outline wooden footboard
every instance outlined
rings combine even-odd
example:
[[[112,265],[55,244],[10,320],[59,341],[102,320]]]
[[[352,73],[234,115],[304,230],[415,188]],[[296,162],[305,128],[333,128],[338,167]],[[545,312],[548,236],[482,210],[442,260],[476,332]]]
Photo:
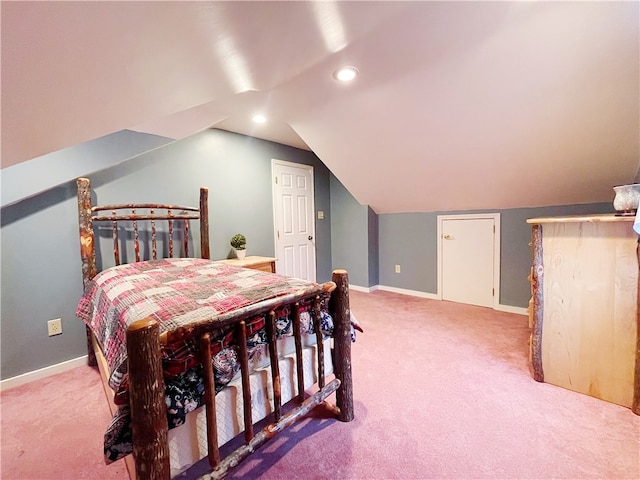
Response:
[[[333,281],[318,287],[318,291],[301,293],[281,299],[259,303],[223,317],[221,321],[226,325],[234,325],[239,345],[243,392],[245,425],[245,444],[221,460],[216,436],[215,391],[212,375],[205,375],[209,463],[212,470],[204,479],[224,478],[228,471],[285,428],[306,414],[335,391],[338,417],[342,421],[354,420],[353,396],[351,370],[351,338],[348,275],[343,269],[333,272]],[[314,305],[311,311],[317,337],[318,353],[318,392],[305,399],[301,347],[300,328],[294,328],[298,377],[298,405],[284,415],[281,414],[278,362],[271,362],[271,372],[273,380],[274,422],[257,433],[253,432],[254,421],[251,417],[250,391],[247,352],[241,347],[246,345],[244,320],[256,314],[267,314],[267,332],[271,359],[278,357],[274,328],[269,323],[275,321],[273,310],[289,304],[295,317],[297,314],[299,301],[313,299]],[[137,478],[143,480],[170,480],[169,454],[164,384],[161,361],[161,345],[167,339],[159,336],[159,325],[154,321],[145,319],[132,324],[127,331],[128,368],[132,422],[133,450]],[[334,365],[335,379],[325,384],[322,333],[320,327],[320,293],[334,289],[331,295],[330,312],[334,320]],[[202,363],[211,365],[208,343],[208,326],[199,324],[186,333],[199,339]]]

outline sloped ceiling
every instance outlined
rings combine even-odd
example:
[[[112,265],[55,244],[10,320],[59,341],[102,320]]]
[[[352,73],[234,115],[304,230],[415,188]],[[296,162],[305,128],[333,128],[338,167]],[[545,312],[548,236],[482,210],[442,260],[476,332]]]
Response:
[[[634,182],[640,162],[640,19],[638,2],[398,2],[205,2],[2,2],[2,168],[127,128],[179,139],[206,128],[220,128],[312,150],[360,202],[380,213],[524,207],[612,201],[614,185]],[[337,84],[331,73],[343,64],[356,65],[361,75],[352,84]],[[259,110],[269,117],[269,123],[257,126],[248,119]]]

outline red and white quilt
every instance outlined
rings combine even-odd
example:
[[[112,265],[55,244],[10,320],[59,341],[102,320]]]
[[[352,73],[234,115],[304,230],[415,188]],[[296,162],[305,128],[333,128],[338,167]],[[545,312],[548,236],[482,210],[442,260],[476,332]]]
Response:
[[[209,260],[189,258],[185,259],[168,259],[139,262],[113,267],[101,272],[91,281],[79,302],[76,313],[92,330],[105,356],[110,372],[109,385],[117,391],[126,373],[126,329],[135,321],[149,317],[158,321],[161,333],[199,321],[211,320],[227,312],[269,299],[294,293],[313,284],[302,280],[229,265]]]

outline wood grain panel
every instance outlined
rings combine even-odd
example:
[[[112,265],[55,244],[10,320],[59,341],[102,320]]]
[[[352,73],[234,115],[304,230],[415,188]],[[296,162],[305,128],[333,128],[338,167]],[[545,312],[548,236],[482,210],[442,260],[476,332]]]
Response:
[[[638,271],[636,256],[636,235],[627,222],[546,223],[543,238],[543,250],[545,270],[542,345],[542,361],[546,382],[629,407],[632,406],[635,359]]]
[[[238,258],[231,259],[219,260],[219,262],[228,264],[240,267],[247,268],[264,271],[270,273],[275,273],[275,265],[276,259],[272,257],[248,256],[243,259],[236,259]]]

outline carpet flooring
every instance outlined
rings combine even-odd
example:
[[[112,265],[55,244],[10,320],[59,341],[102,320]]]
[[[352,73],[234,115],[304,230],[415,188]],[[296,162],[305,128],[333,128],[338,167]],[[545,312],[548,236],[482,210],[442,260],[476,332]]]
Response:
[[[531,479],[640,479],[640,418],[626,408],[550,385],[534,382],[528,368],[528,330],[526,317],[482,308],[379,291],[369,294],[351,291],[351,307],[366,331],[354,343],[352,360],[356,420],[343,424],[321,409],[275,438],[229,475],[236,479]],[[123,463],[102,466],[101,447],[103,430],[110,418],[97,372],[83,367],[1,393],[0,398],[2,461],[0,465],[1,478],[13,480],[98,479],[127,479]],[[85,403],[76,400],[78,394],[85,396]]]
[[[77,368],[2,392],[0,396],[0,479],[5,480],[78,480],[85,479],[108,480],[124,480],[129,478],[123,461],[107,466],[103,459],[103,435],[111,416],[98,371],[87,366]]]

